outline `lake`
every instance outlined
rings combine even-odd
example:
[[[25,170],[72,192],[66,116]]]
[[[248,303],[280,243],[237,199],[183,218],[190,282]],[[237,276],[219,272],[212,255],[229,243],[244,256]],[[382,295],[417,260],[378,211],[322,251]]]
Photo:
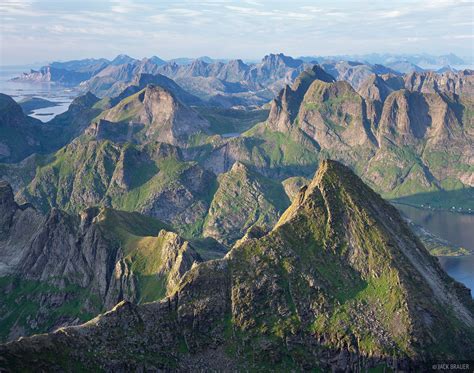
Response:
[[[401,204],[394,205],[407,217],[417,224],[422,226],[427,230],[452,243],[470,249],[474,249],[474,214],[463,214],[443,211],[423,209]],[[474,255],[459,257],[439,257],[440,264],[449,275],[471,289],[471,295],[474,295]]]
[[[10,66],[8,67],[0,67],[0,92],[8,95],[18,102],[26,98],[33,97],[38,97],[60,104],[56,106],[34,110],[31,116],[44,122],[49,121],[57,115],[66,111],[72,101],[78,94],[69,88],[53,83],[46,82],[38,83],[23,81],[11,81],[12,78],[20,75],[24,72],[29,72],[30,67],[22,67]]]

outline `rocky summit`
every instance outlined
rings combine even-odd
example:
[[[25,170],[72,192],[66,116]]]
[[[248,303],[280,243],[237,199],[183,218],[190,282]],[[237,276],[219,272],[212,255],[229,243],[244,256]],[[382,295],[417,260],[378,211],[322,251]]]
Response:
[[[433,359],[467,359],[473,356],[474,306],[469,290],[449,277],[411,231],[394,208],[368,187],[348,168],[334,161],[322,162],[312,181],[302,188],[270,232],[248,235],[223,258],[194,265],[170,291],[164,300],[140,305],[124,301],[111,310],[82,325],[62,328],[52,333],[23,338],[0,346],[0,368],[15,371],[105,370],[110,371],[149,370],[308,370],[359,371],[369,368],[417,371],[423,367],[423,362]],[[15,209],[9,189],[3,186],[2,208]]]

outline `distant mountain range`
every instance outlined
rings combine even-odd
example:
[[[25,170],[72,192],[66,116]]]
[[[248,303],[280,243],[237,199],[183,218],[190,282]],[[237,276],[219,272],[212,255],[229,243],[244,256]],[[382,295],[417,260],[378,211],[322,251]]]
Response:
[[[454,67],[465,63],[462,59],[452,54],[444,56],[378,55],[319,57],[304,57],[297,59],[280,54],[271,54],[264,57],[260,63],[245,63],[241,60],[214,60],[208,57],[193,59],[182,58],[166,61],[155,56],[138,60],[125,55],[119,55],[111,61],[104,59],[90,59],[61,62],[54,62],[35,71],[24,74],[13,79],[42,82],[49,81],[71,86],[78,86],[82,92],[90,91],[100,97],[117,95],[140,74],[145,73],[154,75],[161,74],[174,80],[188,91],[213,105],[228,107],[236,106],[261,105],[270,100],[286,84],[290,83],[305,69],[315,63],[319,63],[339,80],[347,80],[357,88],[359,83],[372,73],[381,74],[389,73],[398,74],[426,71],[421,66],[436,66],[435,71],[440,69],[456,71]]]
[[[318,60],[316,61],[327,60],[348,60],[364,62],[372,64],[378,64],[387,65],[401,62],[405,62],[420,66],[422,68],[430,69],[431,68],[439,68],[443,66],[454,66],[469,65],[473,63],[472,57],[466,57],[462,58],[452,53],[444,55],[436,56],[428,54],[395,54],[383,53],[385,54],[371,53],[373,54],[355,55],[320,56],[306,57],[299,57],[305,61]]]
[[[181,220],[185,214],[187,223],[195,224],[198,234],[204,233],[223,242],[234,242],[245,229],[234,221],[224,224],[221,217],[215,221],[223,227],[206,226],[215,216],[214,200],[206,193],[206,185],[216,185],[216,176],[232,171],[235,161],[243,164],[238,170],[253,179],[259,175],[281,181],[295,177],[309,177],[321,159],[331,157],[350,165],[371,186],[386,197],[442,207],[455,205],[473,209],[471,197],[474,184],[472,169],[472,119],[473,71],[436,73],[428,72],[399,75],[380,65],[373,66],[381,75],[371,74],[367,66],[355,63],[339,63],[335,65],[315,65],[299,74],[290,87],[286,85],[266,109],[223,109],[209,106],[209,102],[187,92],[172,80],[162,75],[141,74],[116,97],[99,98],[90,93],[76,99],[68,111],[42,126],[34,125],[14,101],[5,96],[4,118],[15,117],[2,126],[9,129],[0,136],[4,162],[17,162],[34,153],[57,153],[51,158],[30,161],[19,167],[3,166],[0,175],[19,188],[23,201],[32,203],[44,211],[57,207],[75,212],[99,204],[120,209],[143,212],[173,224]],[[262,79],[278,80],[289,65],[300,67],[300,61],[272,56],[254,70]],[[283,207],[265,203],[275,200],[266,195],[261,201],[259,212],[272,211],[264,220],[270,225]],[[205,75],[210,69],[210,65],[203,62],[186,66]],[[165,169],[171,171],[169,184],[161,182],[151,187]],[[127,173],[141,170],[143,181],[137,185]],[[258,184],[259,193],[277,188],[259,188],[266,183],[263,178]],[[253,180],[242,183],[254,189]],[[99,184],[85,182],[98,177]],[[214,198],[226,198],[224,194],[215,193]],[[251,224],[263,219],[257,214]],[[339,81],[326,71],[338,74]],[[187,175],[195,175],[191,184]]]

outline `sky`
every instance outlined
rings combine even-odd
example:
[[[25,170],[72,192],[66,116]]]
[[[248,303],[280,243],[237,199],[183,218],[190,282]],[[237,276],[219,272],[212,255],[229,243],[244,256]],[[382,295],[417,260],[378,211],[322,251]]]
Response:
[[[281,52],[293,56],[304,56],[379,53],[427,53],[439,55],[452,52],[461,56],[471,56],[474,52],[474,0],[447,0],[337,1],[303,1],[293,0],[279,1],[251,0],[170,0],[150,1],[120,0],[0,0],[0,65],[25,65],[34,63],[95,57],[111,58],[122,53],[138,58],[156,55],[163,58],[210,56],[214,58],[237,58],[256,60],[269,53]]]

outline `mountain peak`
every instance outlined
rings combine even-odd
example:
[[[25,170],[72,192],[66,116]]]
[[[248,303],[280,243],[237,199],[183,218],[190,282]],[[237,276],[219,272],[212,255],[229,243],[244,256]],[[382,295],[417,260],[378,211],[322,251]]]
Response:
[[[314,80],[320,80],[324,82],[330,83],[336,81],[334,77],[326,72],[320,65],[316,64],[312,68],[304,70],[295,80],[292,86],[292,91],[300,91],[304,94]]]
[[[197,112],[180,101],[168,87],[148,83],[144,88],[138,91],[139,88],[131,89],[134,93],[124,97],[118,96],[122,99],[110,109],[104,112],[99,119],[103,119],[110,123],[101,123],[105,125],[110,125],[120,128],[115,124],[120,123],[125,133],[129,133],[126,137],[127,141],[134,140],[138,142],[159,141],[175,145],[180,144],[184,145],[189,137],[199,132],[207,131],[210,123],[201,117]],[[148,78],[144,76],[145,84]],[[163,81],[170,79],[163,77]]]
[[[392,91],[392,90],[389,86],[384,79],[377,74],[373,74],[359,87],[358,92],[361,96],[367,99],[374,101],[384,102],[387,97]]]
[[[329,159],[323,159],[320,164],[318,170],[308,188],[308,190],[314,189],[315,187],[324,188],[331,186],[339,188],[342,186],[349,186],[352,188],[360,188],[369,189],[362,181],[349,167],[337,161]]]
[[[291,87],[287,85],[282,89],[276,99],[272,100],[268,122],[273,128],[283,132],[287,130],[295,120],[306,93],[312,86],[314,82],[318,81],[323,84],[328,83],[334,83],[335,79],[322,68],[318,65],[314,65],[311,69],[307,69],[300,73]]]
[[[149,58],[148,57],[148,61],[150,61],[155,64],[159,66],[167,64],[166,63],[166,61],[162,59],[157,56],[153,56]]]
[[[100,99],[92,93],[89,90],[87,93],[74,99],[71,104],[72,105],[90,108],[96,104]]]
[[[279,65],[286,65],[284,66],[295,68],[300,66],[304,63],[303,62],[302,60],[295,59],[289,56],[287,56],[282,53],[277,53],[279,54],[270,54],[263,57],[261,64],[263,65],[267,65],[273,67],[275,67]]]
[[[358,185],[362,188],[367,188],[363,183],[348,167],[337,161],[328,159],[326,159],[321,162],[315,175],[309,185],[302,187],[290,206],[281,217],[275,228],[275,229],[292,219],[299,211],[303,207],[312,205],[321,198],[321,191],[338,188],[351,184],[351,187],[357,187]]]
[[[111,65],[120,65],[135,62],[133,61],[137,61],[135,59],[125,54],[119,54],[111,61]]]

